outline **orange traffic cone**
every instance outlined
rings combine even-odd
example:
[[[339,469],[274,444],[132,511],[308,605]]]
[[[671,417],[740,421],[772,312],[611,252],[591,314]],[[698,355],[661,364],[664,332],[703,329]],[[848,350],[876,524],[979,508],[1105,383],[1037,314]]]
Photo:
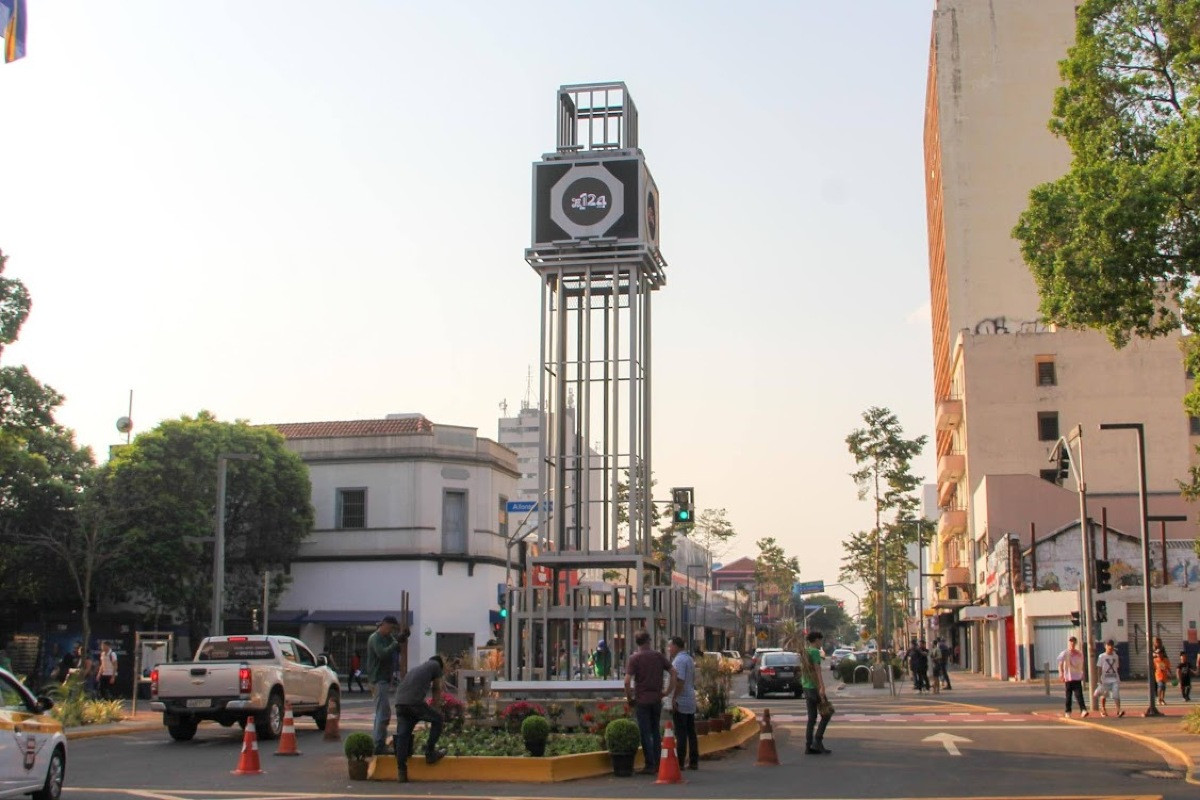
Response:
[[[237,768],[231,774],[239,775],[262,774],[259,758],[256,732],[254,719],[251,715],[247,720],[239,762]]]
[[[328,707],[323,739],[326,741],[340,741],[339,719],[340,711],[340,700],[334,700]]]
[[[770,712],[768,708],[764,713],[763,723],[760,732],[758,755],[756,766],[763,766],[780,765],[773,733],[773,729],[770,718]]]
[[[274,755],[279,756],[297,756],[301,754],[297,747],[297,743],[294,725],[294,719],[290,702],[286,702],[285,706],[282,730],[278,748]]]
[[[655,784],[673,784],[686,782],[682,777],[677,757],[675,736],[672,721],[668,720],[665,724],[665,728],[659,764],[659,770]]]

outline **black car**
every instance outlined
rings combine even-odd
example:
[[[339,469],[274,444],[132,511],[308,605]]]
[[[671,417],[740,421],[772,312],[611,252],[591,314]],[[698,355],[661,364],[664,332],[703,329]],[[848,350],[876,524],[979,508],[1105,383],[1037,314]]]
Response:
[[[756,661],[748,681],[748,690],[751,697],[762,697],[769,693],[792,692],[797,699],[802,696],[801,678],[799,662],[800,655],[794,652],[781,651],[764,653]]]

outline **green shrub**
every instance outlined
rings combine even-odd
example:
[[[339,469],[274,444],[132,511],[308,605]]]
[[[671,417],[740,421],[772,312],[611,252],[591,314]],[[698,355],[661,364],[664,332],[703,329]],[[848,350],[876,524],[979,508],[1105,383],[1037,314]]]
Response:
[[[599,735],[580,733],[571,735],[561,734],[552,735],[547,743],[545,756],[560,756],[594,752],[600,752],[604,750],[604,742]]]
[[[371,735],[363,732],[355,732],[348,735],[344,743],[344,752],[347,759],[359,761],[368,759],[374,755],[374,741]]]
[[[69,676],[63,684],[52,688],[49,693],[55,704],[51,711],[51,716],[57,720],[65,727],[76,727],[84,724],[84,704],[89,701],[85,692],[82,675],[76,673]]]
[[[615,753],[629,753],[636,752],[641,742],[641,735],[637,723],[627,718],[612,720],[605,729],[605,740],[609,751]]]
[[[549,723],[544,717],[536,714],[525,717],[521,725],[521,733],[525,742],[530,743],[544,743],[548,738],[550,731]]]
[[[1200,734],[1200,708],[1192,708],[1185,717],[1182,724],[1183,729],[1189,733],[1196,734]]]
[[[124,717],[124,710],[121,700],[83,700],[81,714],[83,724],[101,724],[121,721]]]

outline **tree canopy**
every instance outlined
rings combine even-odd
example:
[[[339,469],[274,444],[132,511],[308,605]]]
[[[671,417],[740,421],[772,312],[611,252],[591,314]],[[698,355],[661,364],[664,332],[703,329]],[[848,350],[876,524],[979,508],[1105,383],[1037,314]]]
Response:
[[[45,567],[45,543],[67,537],[77,526],[76,514],[85,476],[94,463],[90,449],[76,447],[73,432],[57,423],[55,413],[65,399],[52,388],[39,382],[25,366],[0,365],[0,603],[11,605],[35,603],[50,604],[71,599],[72,592]],[[31,308],[31,298],[22,281],[5,276],[7,257],[0,251],[0,354],[4,346],[16,341]]]
[[[1070,146],[1073,158],[1069,171],[1059,179],[1036,187],[1013,232],[1038,285],[1044,319],[1064,326],[1101,330],[1119,347],[1133,336],[1152,337],[1200,325],[1200,305],[1194,287],[1200,272],[1200,24],[1200,0],[1086,0],[1078,7],[1076,41],[1059,68],[1065,84],[1058,89],[1049,128]],[[1200,366],[1200,353],[1193,342],[1189,358],[1193,366]]]
[[[919,527],[907,523],[916,511],[918,500],[915,494],[923,479],[911,472],[912,460],[921,452],[927,440],[923,435],[911,440],[905,439],[903,429],[896,415],[887,408],[871,407],[861,415],[866,426],[854,430],[846,438],[847,447],[859,468],[850,475],[858,487],[858,498],[871,501],[875,523],[872,530],[853,534],[843,545],[846,554],[841,572],[841,580],[858,580],[870,588],[876,620],[887,624],[888,597],[894,597],[894,589],[904,584],[904,575],[911,566],[905,554],[905,545],[917,539]],[[881,643],[886,632],[882,624],[878,630]]]
[[[313,524],[309,475],[301,459],[285,447],[283,438],[275,429],[218,421],[211,413],[201,411],[197,416],[165,421],[116,452],[109,465],[106,518],[125,540],[145,599],[162,610],[178,613],[188,624],[192,634],[207,630],[211,609],[212,573],[212,544],[205,541],[213,535],[218,455],[241,452],[258,456],[254,461],[228,461],[226,500],[226,612],[258,606],[262,572],[273,568],[274,598],[288,581],[282,570],[294,558]]]

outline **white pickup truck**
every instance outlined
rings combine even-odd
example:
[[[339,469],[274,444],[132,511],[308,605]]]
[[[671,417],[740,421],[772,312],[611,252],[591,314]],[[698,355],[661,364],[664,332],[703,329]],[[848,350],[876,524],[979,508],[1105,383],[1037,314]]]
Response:
[[[324,729],[327,718],[340,703],[340,686],[336,674],[301,641],[290,636],[211,636],[202,641],[192,662],[159,665],[150,675],[151,709],[163,712],[163,721],[173,739],[183,742],[192,739],[201,720],[213,720],[227,727],[237,722],[244,726],[248,717],[253,716],[258,737],[265,740],[274,739],[282,733],[284,702],[290,702],[294,716],[311,715],[319,728]]]

